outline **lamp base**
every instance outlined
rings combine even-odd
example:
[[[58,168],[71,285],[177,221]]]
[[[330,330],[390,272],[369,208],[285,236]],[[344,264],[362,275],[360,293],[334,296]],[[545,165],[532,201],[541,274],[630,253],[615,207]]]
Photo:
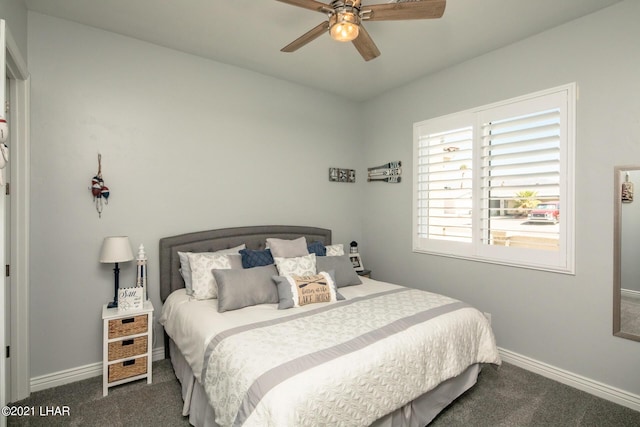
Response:
[[[107,308],[117,308],[118,306],[118,301],[119,279],[119,269],[118,262],[116,262],[114,268],[114,299],[108,304]]]

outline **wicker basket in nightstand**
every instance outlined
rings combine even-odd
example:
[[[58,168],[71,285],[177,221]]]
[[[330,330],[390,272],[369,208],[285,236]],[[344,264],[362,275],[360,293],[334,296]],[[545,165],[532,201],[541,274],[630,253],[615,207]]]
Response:
[[[142,310],[120,311],[116,308],[108,308],[104,304],[102,313],[103,325],[103,396],[108,395],[108,388],[131,381],[146,378],[149,385],[152,381],[152,345],[153,339],[152,316],[154,308],[150,301],[146,301]]]

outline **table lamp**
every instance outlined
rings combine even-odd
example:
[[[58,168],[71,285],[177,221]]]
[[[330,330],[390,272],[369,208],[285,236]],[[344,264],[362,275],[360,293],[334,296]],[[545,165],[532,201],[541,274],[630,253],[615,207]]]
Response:
[[[128,236],[115,236],[111,237],[106,237],[103,242],[100,255],[100,263],[115,263],[114,272],[115,283],[114,286],[114,300],[108,304],[108,308],[114,308],[118,306],[119,274],[119,262],[125,262],[132,261],[134,258]]]

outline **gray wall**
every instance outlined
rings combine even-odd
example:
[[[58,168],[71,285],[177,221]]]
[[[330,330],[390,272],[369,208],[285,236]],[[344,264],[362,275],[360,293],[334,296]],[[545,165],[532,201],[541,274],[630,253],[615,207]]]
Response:
[[[9,30],[18,47],[23,58],[26,62],[28,53],[27,48],[27,10],[23,0],[0,0],[0,19],[4,19]]]
[[[32,377],[102,361],[100,307],[113,298],[113,265],[100,265],[98,259],[102,238],[111,235],[129,235],[134,248],[144,243],[149,255],[151,298],[159,315],[161,307],[158,290],[158,241],[162,236],[221,227],[268,224],[313,225],[333,229],[336,243],[360,239],[359,197],[365,184],[329,183],[329,166],[355,168],[360,179],[364,174],[358,122],[360,118],[356,105],[330,95],[262,75],[36,13],[29,13],[29,66],[32,77],[31,240],[31,371]],[[112,195],[99,220],[88,187],[97,170],[97,152],[102,153],[102,173]],[[122,264],[121,284],[125,286],[135,281],[134,263]],[[155,347],[163,345],[160,333]]]
[[[366,164],[371,165],[394,159],[403,160],[403,183],[398,185],[368,185],[365,192],[362,252],[375,277],[458,297],[491,314],[499,347],[636,394],[640,394],[640,343],[612,337],[613,165],[640,163],[640,78],[640,27],[636,24],[640,13],[640,1],[630,0],[505,48],[450,68],[383,95],[364,104]],[[576,275],[572,276],[412,253],[412,166],[412,126],[415,122],[574,81],[579,85],[576,170]]]
[[[37,376],[101,361],[100,306],[112,297],[112,268],[97,263],[102,237],[127,233],[135,246],[142,242],[150,250],[151,275],[157,277],[157,240],[163,236],[202,229],[262,223],[310,224],[334,228],[336,241],[359,240],[365,266],[373,269],[373,277],[456,296],[492,314],[499,347],[636,394],[640,394],[640,343],[612,337],[613,165],[640,162],[640,78],[640,30],[636,24],[640,3],[631,0],[426,78],[360,105],[268,77],[56,19],[29,13],[29,66],[32,78],[32,197],[31,322],[32,376]],[[411,184],[412,126],[414,122],[574,81],[579,85],[577,162],[576,167],[576,276],[570,276],[411,253]],[[97,218],[87,187],[96,169],[96,152],[103,153],[103,173],[113,194],[101,220]],[[364,167],[399,159],[404,162],[403,184],[363,184]],[[357,168],[359,181],[354,185],[327,183],[328,166]],[[122,270],[123,281],[133,280],[134,272],[130,265]],[[159,310],[158,293],[152,282],[152,300]],[[333,122],[331,130],[320,123]]]

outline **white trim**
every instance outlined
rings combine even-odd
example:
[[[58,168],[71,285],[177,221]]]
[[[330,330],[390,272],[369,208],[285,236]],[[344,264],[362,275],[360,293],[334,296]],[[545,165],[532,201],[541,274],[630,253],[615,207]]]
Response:
[[[622,288],[621,291],[621,296],[633,299],[640,299],[640,291]]]
[[[94,363],[53,373],[31,378],[30,385],[32,393],[50,388],[103,375],[103,362]],[[157,361],[165,358],[164,347],[159,347],[152,350],[152,361]]]
[[[30,359],[29,340],[29,267],[30,173],[30,78],[22,67],[24,62],[16,48],[10,48],[11,44],[15,44],[8,33],[8,56],[17,55],[7,62],[9,71],[12,108],[11,118],[12,130],[11,134],[13,150],[11,173],[12,204],[11,209],[12,232],[11,239],[12,303],[11,334],[11,361],[12,389],[8,394],[9,401],[17,401],[29,396]]]
[[[576,374],[504,349],[499,348],[499,352],[502,360],[511,364],[577,389],[632,409],[636,411],[640,411],[640,396]]]
[[[7,360],[4,356],[5,348],[7,344],[6,331],[6,314],[5,309],[7,305],[5,300],[6,290],[6,277],[3,276],[2,283],[0,287],[0,406],[4,407],[9,400],[9,390],[7,390],[6,371]],[[6,65],[5,48],[6,42],[5,27],[5,20],[0,19],[0,88],[0,105],[4,104],[6,83],[5,81]],[[6,217],[7,209],[7,199],[3,196],[0,205],[0,265],[7,263],[5,242],[7,237],[6,235],[7,225]],[[0,419],[0,427],[6,426],[7,422],[6,417],[2,416]],[[0,188],[1,191],[5,188],[3,184]],[[0,174],[4,174],[4,171],[0,171]]]

